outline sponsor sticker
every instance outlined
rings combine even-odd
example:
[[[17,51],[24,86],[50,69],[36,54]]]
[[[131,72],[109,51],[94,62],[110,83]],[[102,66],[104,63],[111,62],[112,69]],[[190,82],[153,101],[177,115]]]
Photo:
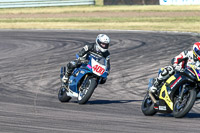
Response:
[[[166,106],[159,106],[159,110],[166,110]]]
[[[85,72],[84,71],[80,71],[81,74],[85,74]]]
[[[200,0],[158,0],[160,1],[160,5],[200,5]]]
[[[174,87],[175,86],[176,86],[178,82],[182,79],[181,75],[178,79],[177,77],[177,80],[170,86],[172,90]]]

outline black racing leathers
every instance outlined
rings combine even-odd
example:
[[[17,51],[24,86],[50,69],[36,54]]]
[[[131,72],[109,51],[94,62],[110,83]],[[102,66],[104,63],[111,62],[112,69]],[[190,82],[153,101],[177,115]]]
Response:
[[[87,58],[87,57],[89,54],[90,53],[96,54],[105,58],[106,59],[106,63],[108,71],[109,74],[110,68],[110,59],[109,57],[110,53],[109,51],[103,52],[102,52],[97,48],[95,43],[93,44],[88,44],[83,47],[81,51],[78,52],[79,57],[82,58]],[[81,65],[81,61],[80,63],[79,59],[75,59],[77,60],[72,61],[67,64],[67,72],[68,76],[71,75],[71,74],[75,68],[79,67]]]

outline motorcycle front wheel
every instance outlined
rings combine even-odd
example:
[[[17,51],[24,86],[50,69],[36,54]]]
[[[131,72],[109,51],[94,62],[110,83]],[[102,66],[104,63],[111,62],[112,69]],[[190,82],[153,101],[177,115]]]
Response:
[[[154,104],[150,97],[148,93],[145,95],[145,96],[141,106],[141,109],[144,115],[148,116],[152,116],[156,114],[157,111],[154,109]]]
[[[83,90],[79,92],[78,99],[78,103],[80,104],[84,104],[89,100],[95,89],[97,84],[96,80],[92,78],[90,78],[86,84],[86,86]]]
[[[66,90],[67,91],[64,87],[60,86],[62,87],[60,88],[58,94],[58,98],[60,102],[69,102],[71,98],[72,97],[67,96]]]
[[[196,99],[196,96],[197,94],[195,89],[191,89],[189,90],[183,95],[183,99],[181,101],[177,98],[179,97],[177,95],[175,99],[174,97],[174,103],[173,114],[175,118],[179,118],[183,117],[190,111],[194,104]]]

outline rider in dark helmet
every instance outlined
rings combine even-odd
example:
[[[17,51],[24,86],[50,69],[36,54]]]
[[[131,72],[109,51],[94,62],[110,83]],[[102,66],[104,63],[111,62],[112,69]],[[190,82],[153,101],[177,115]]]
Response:
[[[108,36],[104,34],[99,34],[96,39],[96,43],[90,44],[85,45],[82,49],[78,54],[79,58],[75,60],[68,63],[66,68],[66,72],[65,75],[62,76],[62,81],[66,83],[68,81],[69,77],[72,73],[75,68],[79,67],[82,63],[86,61],[86,58],[89,53],[91,53],[96,54],[105,58],[107,63],[108,73],[109,75],[110,67],[110,60],[109,56],[110,54],[108,50],[109,46],[110,40]],[[105,83],[106,81],[106,79],[103,79],[101,83]]]

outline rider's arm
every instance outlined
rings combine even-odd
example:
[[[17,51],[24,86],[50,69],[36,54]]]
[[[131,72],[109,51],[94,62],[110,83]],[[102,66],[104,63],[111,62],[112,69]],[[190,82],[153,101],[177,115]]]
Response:
[[[188,51],[184,51],[182,52],[174,58],[173,63],[172,61],[172,65],[173,65],[175,69],[179,70],[183,68],[184,68],[188,58]]]
[[[180,63],[185,59],[188,58],[188,50],[187,52],[186,50],[182,52],[174,58],[174,64],[176,65]]]
[[[81,49],[83,50],[79,51],[78,55],[80,56],[78,57],[84,57],[91,49],[92,48],[91,45],[86,45]]]

